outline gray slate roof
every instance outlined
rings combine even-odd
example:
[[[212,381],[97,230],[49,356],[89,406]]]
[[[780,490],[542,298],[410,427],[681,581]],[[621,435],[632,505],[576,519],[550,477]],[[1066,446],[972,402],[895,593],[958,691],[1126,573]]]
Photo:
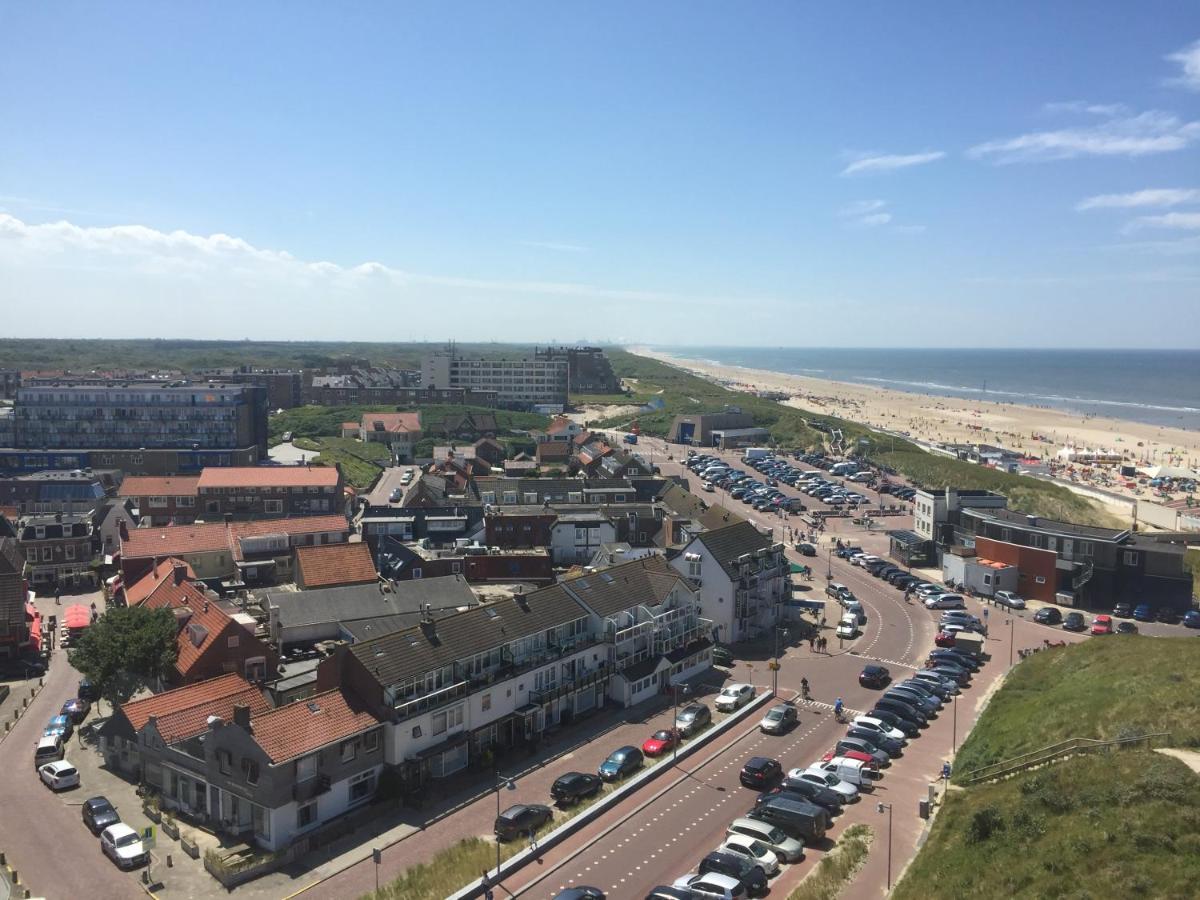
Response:
[[[658,605],[683,579],[662,557],[656,555],[613,566],[596,573],[587,574],[562,581],[559,585],[603,618],[641,604]]]
[[[703,533],[697,538],[717,561],[730,578],[736,581],[738,577],[737,559],[742,555],[772,546],[773,540],[748,522],[742,521],[736,524]]]
[[[417,614],[426,602],[437,611],[478,604],[477,598],[460,574],[441,577],[394,582],[392,592],[382,593],[378,584],[356,585],[296,592],[288,591],[268,591],[267,596],[269,604],[279,607],[278,620],[281,627],[288,628],[333,622],[342,622],[407,613]]]

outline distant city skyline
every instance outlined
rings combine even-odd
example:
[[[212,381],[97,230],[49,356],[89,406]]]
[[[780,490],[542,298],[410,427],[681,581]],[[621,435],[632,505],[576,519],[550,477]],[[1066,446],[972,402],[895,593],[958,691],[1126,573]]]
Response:
[[[1143,8],[1108,0],[1079,10],[1028,2],[970,9],[948,2],[909,8],[880,2],[815,8],[774,1],[743,8],[714,3],[370,5],[345,10],[263,2],[246,8],[128,3],[113,7],[26,5],[7,7],[0,22],[0,116],[6,125],[0,156],[0,334],[11,337],[188,337],[202,339],[539,342],[756,347],[1200,347],[1200,18],[1193,3],[1169,2]]]

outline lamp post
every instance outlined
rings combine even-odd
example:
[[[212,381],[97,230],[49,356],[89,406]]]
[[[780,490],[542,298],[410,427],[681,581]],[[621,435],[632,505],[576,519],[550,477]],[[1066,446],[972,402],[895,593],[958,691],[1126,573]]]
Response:
[[[511,791],[516,791],[516,783],[511,779],[506,779],[502,777],[497,769],[496,773],[497,781],[495,789],[496,799],[496,815],[498,819],[501,813],[500,802],[501,788]],[[497,836],[496,841],[496,879],[499,881],[501,861],[501,850],[499,838]]]
[[[680,742],[681,735],[678,728],[679,696],[680,685],[672,681],[675,720],[673,724],[672,759],[672,766],[676,765],[677,761],[678,746]],[[690,695],[690,685],[685,683],[682,686],[685,699]]]
[[[772,692],[773,696],[777,696],[778,690],[778,674],[780,667],[780,635],[781,631],[784,639],[788,638],[788,629],[779,627],[778,622],[775,627],[775,644],[774,659],[772,667],[773,675],[773,683]]]
[[[886,810],[888,814],[888,850],[887,873],[887,890],[890,891],[891,885],[892,859],[892,804],[887,804],[880,802],[877,805],[877,811],[881,814]]]
[[[1010,669],[1013,665],[1014,645],[1014,617],[1010,615],[1008,621],[1010,628]]]
[[[828,549],[827,554],[827,580],[832,580],[832,562],[831,564],[833,549],[833,545],[831,544]]]
[[[957,698],[951,698],[952,706],[952,753],[956,752],[957,719],[957,708],[958,702]]]

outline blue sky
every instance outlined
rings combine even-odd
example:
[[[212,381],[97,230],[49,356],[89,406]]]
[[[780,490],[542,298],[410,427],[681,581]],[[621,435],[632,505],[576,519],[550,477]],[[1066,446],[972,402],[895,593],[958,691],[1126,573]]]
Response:
[[[987,4],[909,3],[412,3],[5,4],[0,11],[0,294],[8,335],[551,340],[814,346],[1197,346],[1200,318],[1200,9],[1193,3]]]

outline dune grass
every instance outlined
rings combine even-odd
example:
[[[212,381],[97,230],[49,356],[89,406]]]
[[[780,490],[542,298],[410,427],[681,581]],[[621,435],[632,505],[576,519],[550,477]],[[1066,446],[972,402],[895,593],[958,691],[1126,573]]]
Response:
[[[824,856],[819,863],[789,895],[788,900],[834,900],[841,892],[865,862],[872,840],[872,832],[869,826],[860,823],[845,829],[834,850]]]

